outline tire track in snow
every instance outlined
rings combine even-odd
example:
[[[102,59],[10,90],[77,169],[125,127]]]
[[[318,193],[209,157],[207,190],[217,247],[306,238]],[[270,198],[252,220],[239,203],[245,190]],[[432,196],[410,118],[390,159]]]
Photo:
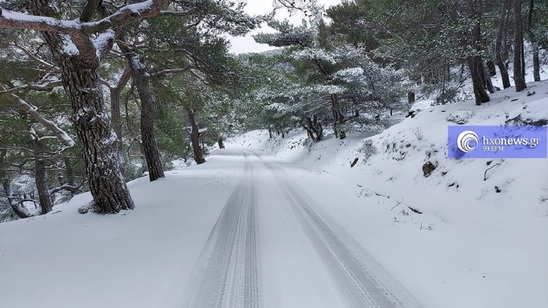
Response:
[[[257,241],[256,228],[255,189],[253,177],[253,168],[244,152],[244,172],[229,198],[213,228],[199,258],[198,264],[192,274],[186,300],[183,307],[203,308],[210,307],[235,307],[250,308],[259,307],[260,300],[256,242]]]
[[[284,196],[290,203],[297,214],[306,233],[324,262],[335,279],[350,306],[358,308],[369,307],[387,308],[392,307],[404,307],[388,290],[386,290],[382,285],[367,269],[356,255],[334,232],[322,219],[315,211],[309,203],[292,187],[287,182],[283,182]]]
[[[310,198],[295,188],[296,184],[289,181],[283,170],[277,169],[254,153],[260,159],[264,166],[272,172],[279,181],[279,186],[285,200],[290,204],[306,234],[330,272],[335,279],[337,284],[348,303],[349,307],[362,308],[368,307],[385,308],[422,307],[422,305],[394,281],[389,284],[399,292],[394,293],[372,272],[360,258],[329,226],[314,208],[319,208]],[[383,274],[384,278],[388,275]]]

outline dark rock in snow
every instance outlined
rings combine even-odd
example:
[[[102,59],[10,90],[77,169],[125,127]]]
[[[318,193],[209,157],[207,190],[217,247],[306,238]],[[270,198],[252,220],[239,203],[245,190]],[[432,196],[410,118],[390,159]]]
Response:
[[[432,172],[432,171],[436,169],[436,167],[432,162],[428,161],[422,167],[423,175],[426,177],[430,176]]]

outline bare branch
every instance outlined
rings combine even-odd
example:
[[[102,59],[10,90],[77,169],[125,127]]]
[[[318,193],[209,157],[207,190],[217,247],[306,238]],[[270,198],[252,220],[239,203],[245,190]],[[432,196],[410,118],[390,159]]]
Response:
[[[16,42],[13,42],[13,45],[23,52],[29,57],[39,63],[47,67],[56,71],[59,71],[59,68],[55,65],[42,59],[38,57],[25,47],[20,45]]]

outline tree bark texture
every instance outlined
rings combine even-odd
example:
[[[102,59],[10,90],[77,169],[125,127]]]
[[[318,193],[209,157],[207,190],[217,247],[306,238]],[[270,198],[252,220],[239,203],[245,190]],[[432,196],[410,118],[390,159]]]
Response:
[[[342,128],[340,126],[344,121],[344,117],[340,109],[339,100],[338,102],[338,97],[335,93],[330,95],[331,99],[333,116],[333,125],[335,136],[341,139],[345,139],[346,138],[346,134]]]
[[[131,71],[131,75],[138,92],[141,103],[141,119],[140,124],[142,145],[149,175],[149,180],[152,181],[165,177],[163,167],[161,160],[154,128],[154,122],[156,114],[156,98],[152,92],[150,84],[150,75],[147,71],[146,67],[137,53],[131,48],[120,43],[119,46],[128,61]]]
[[[540,73],[540,68],[539,47],[538,42],[535,34],[533,28],[534,1],[535,0],[529,0],[528,15],[528,27],[529,37],[531,42],[533,61],[533,73],[534,81],[538,82],[541,80]]]
[[[484,75],[482,58],[479,56],[468,59],[468,65],[471,75],[473,86],[476,105],[481,105],[482,103],[489,102],[490,98],[484,86]]]
[[[469,36],[468,41],[474,49],[474,55],[469,56],[467,60],[472,79],[476,104],[477,106],[490,100],[489,96],[485,88],[487,75],[485,74],[483,60],[480,54],[481,54],[482,45],[481,20],[483,13],[483,4],[481,0],[466,0],[466,11],[468,16],[472,19],[473,23]]]
[[[203,150],[200,144],[200,134],[198,124],[197,124],[194,111],[190,109],[187,109],[188,116],[190,125],[190,137],[194,155],[194,159],[197,164],[202,164],[206,162],[205,158],[203,154]]]
[[[79,139],[83,147],[83,153],[86,166],[86,172],[91,193],[94,199],[94,208],[96,212],[108,214],[134,208],[134,204],[120,169],[120,160],[117,143],[118,139],[111,126],[105,109],[105,105],[98,74],[98,66],[89,61],[81,53],[77,56],[61,55],[60,60],[60,65],[64,87],[70,98],[73,110],[72,119]]]
[[[98,75],[98,70],[101,58],[109,52],[114,42],[113,38],[105,40],[105,44],[94,44],[93,40],[97,34],[103,34],[108,30],[119,30],[136,20],[156,16],[164,5],[166,0],[154,0],[135,6],[122,8],[97,22],[90,23],[101,0],[89,0],[78,21],[57,19],[64,14],[51,0],[30,0],[30,9],[34,15],[47,16],[53,19],[25,18],[5,18],[0,13],[0,27],[7,29],[22,29],[42,32],[49,47],[60,68],[64,88],[71,101],[72,109],[72,120],[83,149],[87,175],[91,193],[94,199],[94,209],[100,213],[116,213],[123,209],[132,209],[134,205],[124,179],[120,171],[120,158],[118,154],[117,139],[105,110],[105,103]]]
[[[120,169],[120,159],[117,146],[117,138],[111,126],[108,115],[105,111],[105,102],[98,73],[100,63],[96,47],[88,34],[82,32],[74,33],[68,38],[62,35],[50,32],[43,32],[46,41],[58,63],[60,68],[64,88],[71,102],[72,110],[72,120],[78,137],[83,147],[83,153],[90,190],[94,200],[93,207],[96,212],[106,214],[117,213],[121,210],[134,209],[134,204]],[[55,7],[51,6],[48,0],[32,0],[33,11],[36,15],[51,16],[56,14]],[[78,49],[71,51],[66,49],[65,47],[69,38]]]
[[[111,115],[113,128],[117,136],[118,140],[118,146],[120,151],[123,138],[122,124],[121,111],[121,106],[120,99],[122,91],[126,85],[128,81],[131,74],[130,68],[127,66],[115,87],[110,87],[111,113]]]
[[[509,75],[503,54],[502,49],[503,44],[503,40],[506,36],[505,34],[508,21],[508,17],[510,2],[512,0],[502,0],[502,5],[497,32],[495,44],[495,63],[499,69],[504,89],[511,87]]]
[[[514,56],[513,60],[514,70],[514,81],[517,92],[523,91],[527,88],[525,80],[525,67],[524,48],[523,33],[522,10],[522,0],[513,0],[514,26]]]
[[[31,136],[33,146],[35,162],[35,183],[39,199],[39,202],[41,210],[41,214],[46,214],[52,210],[52,201],[49,194],[49,190],[47,186],[46,165],[46,160],[44,154],[44,150],[43,146],[41,142],[37,136]]]

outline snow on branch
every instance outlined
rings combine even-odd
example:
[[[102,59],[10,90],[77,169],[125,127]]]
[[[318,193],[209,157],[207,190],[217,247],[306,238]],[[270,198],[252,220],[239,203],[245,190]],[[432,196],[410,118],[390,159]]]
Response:
[[[346,83],[357,82],[364,78],[364,69],[361,67],[355,67],[351,68],[345,68],[338,71],[333,74],[334,79],[339,79]]]
[[[304,48],[304,49],[297,51],[291,55],[294,60],[301,60],[299,61],[308,60],[316,60],[324,62],[331,64],[335,64],[336,62],[335,58],[329,53],[322,49],[314,48]]]
[[[312,30],[304,20],[301,26],[295,26],[290,24],[288,20],[280,21],[274,19],[268,20],[268,25],[276,31],[275,33],[259,33],[253,36],[257,43],[267,44],[271,46],[278,47],[298,46],[303,47],[310,47],[314,45],[315,39],[315,33],[313,28]]]
[[[41,114],[37,110],[37,108],[28,103],[16,95],[11,93],[6,94],[9,101],[16,103],[19,108],[20,112],[26,114],[34,120],[42,125],[56,136],[56,138],[62,142],[65,146],[70,147],[74,147],[75,143],[71,137],[62,129],[56,124],[52,121],[47,119]]]
[[[98,34],[96,38],[93,42],[96,50],[96,56],[100,59],[107,55],[111,49],[116,35],[113,29],[107,29],[105,32]]]
[[[0,8],[0,28],[15,29],[23,29],[41,31],[46,31],[60,33],[73,34],[79,32],[79,22],[61,20],[50,17],[30,15],[28,14],[12,11]]]
[[[86,183],[86,179],[84,177],[84,179],[80,184],[76,185],[64,184],[60,186],[54,188],[50,190],[49,189],[49,194],[52,195],[64,190],[69,191],[76,194],[83,192],[82,190],[82,186]]]
[[[99,21],[92,23],[85,23],[90,25],[89,26],[84,24],[83,28],[90,27],[85,31],[94,33],[103,32],[111,28],[117,29],[138,18],[146,18],[153,17],[159,14],[161,9],[168,0],[149,0],[143,2],[126,5],[111,15]]]
[[[0,28],[13,29],[21,29],[52,32],[57,33],[66,34],[72,37],[78,37],[83,35],[88,35],[105,32],[111,28],[117,29],[136,19],[157,16],[167,0],[149,0],[143,2],[127,5],[121,8],[111,15],[104,18],[98,21],[83,22],[79,19],[69,20],[62,20],[50,17],[32,15],[8,10],[0,8]]]
[[[53,89],[57,87],[62,86],[62,81],[57,79],[57,80],[48,81],[43,83],[38,84],[25,84],[21,85],[11,88],[3,90],[0,90],[0,95],[3,94],[15,93],[18,92],[31,90],[38,91],[45,91]]]
[[[305,13],[305,16],[308,16],[310,11],[314,11],[315,8],[319,7],[318,1],[316,0],[273,0],[273,4],[274,8],[278,9],[283,8],[287,9],[291,13],[294,11],[301,11]]]

